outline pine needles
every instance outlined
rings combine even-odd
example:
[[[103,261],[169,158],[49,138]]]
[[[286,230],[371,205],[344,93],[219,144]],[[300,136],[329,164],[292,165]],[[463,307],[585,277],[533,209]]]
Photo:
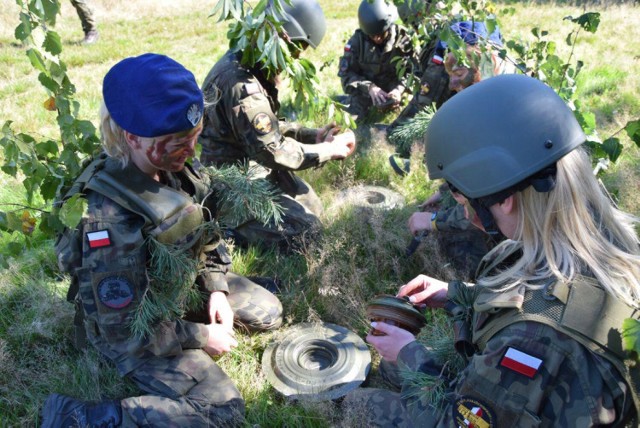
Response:
[[[431,105],[424,108],[411,119],[392,130],[388,138],[391,143],[396,146],[399,153],[410,153],[412,144],[417,141],[421,141],[433,116],[435,113],[435,106]]]
[[[134,337],[143,337],[152,333],[152,326],[158,322],[168,320],[180,318],[190,309],[196,307],[201,301],[201,295],[195,282],[198,271],[198,260],[192,256],[192,252],[175,245],[162,244],[152,237],[148,237],[146,242],[150,258],[148,268],[149,285],[142,297],[130,327]]]
[[[251,219],[255,219],[264,224],[273,223],[278,224],[282,222],[283,209],[276,199],[279,194],[278,190],[267,180],[263,178],[257,178],[258,168],[246,164],[242,166],[207,167],[203,169],[212,179],[213,187],[216,191],[217,205],[217,211],[216,215],[218,223],[223,227],[235,227]]]

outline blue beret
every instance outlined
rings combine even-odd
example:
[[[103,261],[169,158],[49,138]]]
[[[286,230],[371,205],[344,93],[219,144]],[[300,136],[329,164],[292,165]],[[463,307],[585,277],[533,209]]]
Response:
[[[203,95],[192,73],[183,66],[167,56],[149,53],[140,56],[127,58],[114,65],[105,76],[103,83],[103,95],[105,104],[112,118],[123,129],[135,135],[143,137],[153,137],[181,132],[194,128],[200,121],[203,115]]]
[[[478,39],[487,39],[493,45],[501,47],[503,46],[502,36],[498,27],[487,37],[488,30],[483,22],[461,21],[462,22],[457,22],[450,26],[451,30],[457,34],[467,45],[475,45],[478,43]],[[439,40],[437,48],[446,49],[447,43]]]

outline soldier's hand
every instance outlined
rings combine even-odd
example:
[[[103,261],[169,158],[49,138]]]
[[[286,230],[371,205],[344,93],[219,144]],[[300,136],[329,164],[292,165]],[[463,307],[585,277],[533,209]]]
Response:
[[[440,280],[435,279],[425,275],[419,275],[401,287],[398,292],[397,297],[403,297],[408,296],[411,303],[421,306],[438,307],[443,307],[447,300],[448,283]]]
[[[226,296],[223,292],[217,291],[211,293],[209,301],[209,308],[210,320],[212,324],[218,324],[224,327],[227,331],[232,332],[233,328],[234,313],[230,306]]]
[[[422,210],[429,210],[429,208],[435,209],[436,206],[441,202],[442,198],[442,193],[439,191],[437,191],[433,194],[426,200],[421,204],[420,203],[419,208]]]
[[[318,130],[317,134],[315,139],[316,143],[326,142],[330,142],[334,141],[334,135],[338,133],[341,128],[337,125],[335,121],[331,123],[326,125]]]
[[[426,230],[432,230],[431,219],[433,213],[427,211],[425,212],[416,212],[411,215],[408,221],[407,225],[412,235],[415,235],[419,232]]]
[[[385,335],[375,336],[371,334],[367,334],[366,341],[374,346],[380,355],[386,360],[391,362],[395,362],[401,349],[409,343],[415,340],[414,335],[403,329],[381,322],[372,322],[371,324],[373,328]]]
[[[368,92],[373,104],[377,106],[387,101],[388,95],[386,92],[376,85],[375,84],[371,84],[369,88]]]
[[[234,335],[233,331],[228,331],[225,327],[220,324],[206,324],[209,334],[206,346],[203,348],[205,352],[212,356],[219,355],[230,351],[238,345]]]
[[[404,90],[402,87],[399,87],[394,89],[388,93],[388,98],[390,98],[397,102],[395,103],[400,103],[401,101],[402,94]]]
[[[334,137],[334,141],[331,143],[334,153],[330,159],[336,160],[343,159],[351,155],[355,151],[356,145],[356,140],[355,135],[352,130],[347,130],[347,131]]]

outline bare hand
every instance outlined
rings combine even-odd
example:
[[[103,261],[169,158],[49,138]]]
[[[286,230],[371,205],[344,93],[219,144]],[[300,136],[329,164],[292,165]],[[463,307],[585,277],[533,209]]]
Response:
[[[388,94],[388,98],[390,98],[396,101],[396,103],[400,103],[401,101],[402,94],[404,90],[400,87],[401,88],[396,88],[389,92]]]
[[[334,139],[334,135],[338,133],[341,128],[337,125],[335,121],[331,123],[326,125],[318,130],[317,134],[315,139],[316,143],[327,142],[332,142]]]
[[[415,235],[419,232],[426,230],[432,230],[431,219],[433,213],[429,212],[414,212],[410,217],[408,221],[408,227],[411,233]]]
[[[206,346],[203,348],[205,352],[212,356],[219,355],[230,351],[238,345],[234,335],[233,331],[229,331],[221,324],[208,324],[206,326],[209,332],[208,340]]]
[[[440,191],[438,191],[433,194],[425,201],[421,204],[419,206],[420,209],[423,210],[431,208],[434,209],[440,203],[442,199],[442,195]]]
[[[343,159],[349,156],[354,153],[356,146],[356,142],[355,135],[352,130],[348,130],[343,133],[335,136],[333,141],[331,144],[334,149],[334,154],[330,159],[336,160]]]
[[[414,335],[403,329],[381,322],[374,322],[370,325],[380,332],[385,333],[385,336],[375,336],[371,334],[367,335],[366,341],[374,346],[380,355],[386,360],[391,362],[395,362],[401,349],[409,343],[415,340]]]
[[[209,301],[209,311],[211,324],[218,324],[225,328],[229,332],[233,332],[233,326],[234,314],[229,304],[226,295],[222,292],[216,291],[211,293]]]
[[[411,303],[422,306],[437,307],[442,308],[447,300],[448,283],[423,275],[419,275],[400,288],[397,297],[403,297],[408,296]]]
[[[368,92],[373,104],[377,106],[387,101],[388,95],[386,92],[374,84],[372,84],[369,88]]]

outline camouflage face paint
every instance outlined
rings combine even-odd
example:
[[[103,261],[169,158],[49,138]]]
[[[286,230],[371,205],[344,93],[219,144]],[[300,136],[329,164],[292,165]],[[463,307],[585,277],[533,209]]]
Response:
[[[202,129],[201,125],[193,129],[184,133],[173,134],[154,138],[149,146],[146,150],[146,155],[150,163],[158,169],[175,172],[182,170],[187,159],[195,154],[195,144]]]

